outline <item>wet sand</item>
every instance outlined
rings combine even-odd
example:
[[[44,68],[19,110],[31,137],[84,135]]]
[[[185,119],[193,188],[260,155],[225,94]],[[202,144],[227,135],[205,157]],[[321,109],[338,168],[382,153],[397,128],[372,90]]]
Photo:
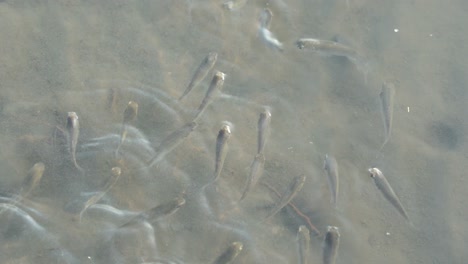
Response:
[[[466,184],[468,123],[466,119],[467,37],[464,30],[466,5],[463,1],[388,1],[384,3],[364,0],[302,1],[249,1],[236,11],[223,10],[222,1],[176,1],[170,4],[159,1],[0,1],[0,55],[0,145],[0,263],[141,263],[168,259],[175,263],[210,263],[235,241],[243,243],[243,249],[233,263],[297,263],[297,228],[306,223],[288,206],[266,222],[261,223],[279,199],[261,184],[257,184],[243,201],[239,203],[251,162],[256,155],[258,114],[267,106],[272,111],[271,132],[265,147],[265,169],[261,179],[283,194],[292,178],[303,174],[307,177],[304,187],[292,202],[324,233],[328,225],[339,227],[341,235],[337,263],[462,263],[467,258],[468,216]],[[215,99],[203,114],[195,131],[159,163],[149,168],[142,168],[164,138],[191,120],[204,96],[215,69],[227,73],[222,96]],[[347,58],[319,55],[295,47],[295,40],[305,37],[332,40],[337,36],[369,60],[370,69],[367,75]],[[175,213],[152,225],[146,222],[127,228],[119,228],[138,213],[182,195],[186,195],[186,204]],[[380,153],[385,134],[380,112],[379,92],[384,81],[394,82],[396,91],[391,138]],[[371,166],[382,170],[408,212],[413,227],[382,197],[367,172]],[[220,179],[212,185],[216,135],[223,121],[230,121],[234,126]],[[66,114],[72,111],[78,114],[81,128],[76,153],[77,162],[86,172],[83,176],[70,161],[65,134]],[[212,72],[181,101],[177,101],[202,59],[213,50],[219,55]],[[339,198],[336,210],[331,203],[323,161],[327,152],[336,158],[340,172]],[[20,203],[13,202],[29,169],[37,162],[43,162],[46,168],[39,186]],[[266,6],[274,13],[269,30],[283,43],[284,52],[269,48],[258,35],[258,16]],[[101,192],[113,166],[122,167],[122,176],[97,205],[89,206],[80,223],[75,217],[80,208],[94,192]],[[131,99],[139,104],[138,117],[128,125],[128,136],[121,148],[122,160],[115,159],[124,108]],[[321,262],[323,237],[311,236],[311,262]]]

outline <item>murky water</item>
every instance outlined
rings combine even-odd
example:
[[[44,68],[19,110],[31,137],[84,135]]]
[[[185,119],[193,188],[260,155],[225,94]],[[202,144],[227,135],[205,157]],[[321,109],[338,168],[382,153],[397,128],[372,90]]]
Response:
[[[242,250],[232,263],[298,263],[297,230],[301,224],[311,229],[310,251],[311,263],[321,263],[324,234],[329,226],[338,226],[341,235],[336,263],[466,263],[468,246],[467,168],[467,54],[466,13],[468,6],[464,1],[373,1],[361,0],[301,1],[234,1],[231,11],[219,0],[195,1],[0,1],[0,143],[0,263],[212,263],[234,242],[243,243]],[[194,131],[154,166],[146,166],[166,137],[192,120],[216,70],[226,73],[224,86],[200,118]],[[264,152],[264,174],[243,201],[239,202],[257,150],[257,121],[263,109],[271,110],[271,128]],[[300,38],[334,40],[355,50],[362,60],[298,49],[295,43]],[[366,170],[377,166],[385,175],[408,213],[410,222],[406,221],[381,194]],[[383,149],[379,150],[385,138],[379,95],[384,81],[395,85],[391,138]],[[224,121],[233,125],[221,177],[213,184],[216,138]],[[280,198],[266,186],[285,194],[292,178],[306,174],[305,185],[291,202],[277,214],[264,221]],[[187,201],[178,211],[157,220],[144,218],[130,225],[124,225],[140,213],[183,196]],[[206,78],[181,101],[177,100],[183,93],[195,71],[209,52],[218,52],[218,60]],[[66,120],[67,112],[76,112],[81,123],[75,159],[85,174],[74,166],[68,150]],[[339,170],[339,189],[336,209],[330,202],[331,196],[323,163],[326,153],[335,156]],[[45,171],[39,185],[25,197],[20,196],[23,180],[36,162],[45,163]],[[119,143],[124,110],[130,100],[139,104],[138,117],[129,123],[127,136],[117,157],[115,151]],[[113,167],[120,167],[123,173],[103,197],[78,217],[88,199],[105,188]],[[267,32],[259,30],[259,16],[266,6],[274,13]]]

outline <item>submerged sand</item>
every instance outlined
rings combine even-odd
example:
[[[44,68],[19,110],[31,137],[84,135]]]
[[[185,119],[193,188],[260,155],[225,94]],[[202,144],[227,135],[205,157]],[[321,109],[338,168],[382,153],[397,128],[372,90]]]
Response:
[[[243,250],[233,263],[298,263],[296,233],[299,226],[306,223],[288,206],[268,221],[262,222],[279,199],[261,184],[252,189],[246,199],[239,203],[250,165],[257,151],[257,118],[266,106],[272,113],[271,134],[265,147],[265,171],[262,180],[283,193],[293,177],[303,174],[307,177],[304,187],[293,202],[323,234],[328,225],[340,227],[341,237],[337,263],[463,263],[467,257],[468,215],[466,186],[467,138],[467,36],[465,30],[467,5],[462,1],[392,1],[380,2],[360,0],[338,1],[247,1],[244,7],[232,11],[224,10],[221,1],[8,1],[0,1],[0,87],[0,191],[0,263],[145,263],[165,260],[169,263],[208,263],[214,260],[235,241],[243,242]],[[165,137],[191,120],[208,87],[213,72],[181,102],[177,101],[203,58],[212,50],[219,54],[214,69],[227,73],[222,97],[217,97],[204,113],[196,130],[160,163],[150,168],[141,168]],[[346,58],[319,55],[296,48],[294,41],[303,37],[334,39],[338,36],[368,59],[370,72],[366,73]],[[180,210],[152,225],[144,222],[130,228],[118,228],[137,214],[184,194],[187,202]],[[383,150],[378,152],[385,136],[378,95],[385,80],[394,83],[396,89],[391,138]],[[413,226],[407,222],[381,195],[366,171],[370,166],[381,169],[404,205]],[[216,135],[225,120],[234,126],[223,171],[218,181],[203,188],[213,178]],[[76,158],[86,175],[76,170],[70,160],[63,131],[69,111],[78,113],[81,128]],[[28,170],[37,162],[44,162],[46,170],[39,186],[30,196],[17,204],[14,199]],[[122,175],[113,188],[77,222],[76,214],[89,197],[103,188],[113,166],[122,167]],[[274,13],[269,30],[283,43],[283,52],[271,48],[258,36],[258,15],[267,5]],[[340,174],[337,208],[332,207],[323,161],[327,153],[336,157]],[[130,124],[127,138],[121,149],[122,160],[115,159],[124,108],[131,99],[139,104],[138,118]],[[310,249],[312,263],[321,263],[323,237],[312,235]]]

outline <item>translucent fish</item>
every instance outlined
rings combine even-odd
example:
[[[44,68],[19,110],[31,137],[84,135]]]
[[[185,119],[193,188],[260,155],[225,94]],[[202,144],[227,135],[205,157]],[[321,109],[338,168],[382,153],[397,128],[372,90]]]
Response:
[[[109,110],[113,112],[115,109],[117,98],[117,94],[116,89],[112,88],[109,88],[107,91],[107,106],[108,110]]]
[[[271,114],[269,110],[265,110],[265,111],[261,113],[258,122],[258,137],[257,142],[258,144],[257,153],[263,153],[265,145],[270,133]]]
[[[140,222],[147,221],[151,223],[154,223],[161,219],[161,218],[166,217],[174,213],[180,209],[186,202],[186,201],[183,197],[179,197],[175,199],[166,203],[159,205],[147,211],[141,213],[122,226],[123,227],[129,226]]]
[[[382,150],[383,148],[389,140],[390,138],[392,128],[393,112],[394,97],[395,93],[395,89],[393,84],[389,82],[385,82],[382,86],[382,90],[379,95],[379,96],[381,103],[381,111],[384,125],[385,135],[385,139],[380,149]]]
[[[156,151],[156,155],[150,159],[147,163],[148,166],[152,166],[156,163],[160,161],[169,153],[181,143],[194,131],[198,124],[194,121],[184,125],[184,126],[177,130],[172,133],[165,138],[163,140],[157,148]]]
[[[301,225],[298,230],[297,235],[299,259],[299,264],[307,264],[309,263],[310,255],[310,233],[309,229],[305,226]]]
[[[138,103],[137,103],[133,101],[129,101],[129,102],[123,113],[123,119],[121,132],[119,145],[118,146],[116,150],[116,156],[118,156],[119,151],[126,137],[127,133],[127,127],[128,123],[135,119],[138,113]]]
[[[221,254],[214,262],[211,263],[216,264],[227,264],[232,263],[232,262],[239,254],[242,250],[243,248],[243,244],[240,242],[233,242],[226,250],[226,251]]]
[[[313,225],[309,217],[303,213],[302,212],[301,210],[294,205],[292,201],[291,200],[288,204],[293,210],[297,216],[298,216],[303,219],[303,221],[307,224],[310,229],[308,230],[313,230],[316,234],[316,235],[320,236],[321,234],[319,230]],[[265,182],[261,183],[265,186],[273,193],[279,198],[281,198],[281,194],[271,186]]]
[[[260,153],[256,155],[250,167],[250,171],[249,175],[247,179],[247,182],[240,200],[241,201],[245,198],[250,190],[251,189],[255,186],[260,178],[263,174],[264,165],[265,163],[265,159],[264,155]]]
[[[300,49],[310,50],[318,53],[324,55],[338,56],[342,56],[350,58],[350,59],[358,56],[357,52],[352,48],[341,43],[329,40],[325,40],[310,38],[300,38],[296,43],[297,47]]]
[[[180,97],[179,100],[181,100],[195,87],[202,81],[204,80],[204,79],[214,66],[217,60],[218,53],[214,52],[210,52],[204,59],[197,69],[196,70],[189,84],[184,92]]]
[[[42,177],[45,170],[45,166],[43,162],[39,162],[35,164],[32,167],[29,171],[26,177],[23,182],[20,192],[19,191],[20,194],[16,196],[16,198],[11,200],[11,205],[12,207],[16,207],[16,205],[29,195],[39,183]],[[0,210],[0,215],[3,211],[5,210]]]
[[[377,187],[388,201],[391,203],[404,218],[409,221],[409,218],[406,211],[403,206],[400,200],[388,182],[386,178],[381,171],[377,168],[371,168],[367,171],[369,171],[370,175],[374,180],[375,183]]]
[[[218,179],[221,173],[226,155],[227,153],[227,144],[229,139],[231,135],[231,128],[229,125],[225,124],[226,125],[223,125],[218,134],[216,142],[216,156],[215,161],[214,182]]]
[[[226,10],[234,11],[238,10],[242,8],[246,5],[247,1],[248,0],[231,0],[227,1],[222,4],[223,8],[228,9]]]
[[[304,184],[306,179],[305,175],[301,175],[294,178],[288,187],[286,191],[282,196],[277,204],[271,212],[265,219],[264,221],[266,221],[277,213],[293,199],[299,192],[302,188]]]
[[[340,239],[340,235],[338,227],[332,226],[328,226],[326,236],[325,234],[323,253],[323,263],[326,264],[334,264],[336,261],[337,255]]]
[[[276,49],[280,51],[283,51],[283,45],[269,29],[262,27],[261,27],[259,31],[259,34],[262,39],[267,45],[268,46],[274,49]]]
[[[79,214],[79,220],[81,223],[82,216],[86,209],[95,204],[104,197],[105,194],[112,188],[119,178],[121,174],[121,169],[118,167],[113,167],[111,170],[111,175],[104,187],[102,192],[98,192],[89,199],[88,199]]]
[[[29,171],[26,178],[24,180],[22,186],[21,196],[24,198],[28,196],[36,187],[39,183],[42,177],[45,170],[45,164],[41,162],[37,162],[39,163],[34,164],[32,168]]]
[[[225,78],[225,74],[223,72],[217,71],[214,76],[207,91],[203,100],[198,109],[193,121],[196,121],[206,109],[213,99],[221,93],[221,90],[223,86]]]
[[[76,148],[78,140],[80,127],[79,129],[79,119],[76,113],[77,112],[68,112],[66,128],[68,133],[68,142],[69,150],[71,157],[72,161],[77,169],[84,173],[84,170],[77,164],[76,157]]]
[[[301,38],[295,43],[299,49],[309,50],[314,52],[320,55],[329,56],[338,56],[345,57],[351,61],[356,67],[364,73],[366,81],[367,83],[367,75],[370,69],[370,65],[368,60],[361,55],[354,49],[346,45],[339,42],[329,40],[325,40],[310,38]]]
[[[264,8],[260,14],[259,20],[259,24],[261,28],[266,28],[267,30],[270,26],[272,19],[273,15],[272,11],[268,8]]]
[[[333,156],[326,154],[323,167],[324,169],[327,173],[327,177],[330,191],[331,195],[331,202],[335,207],[336,205],[338,196],[339,186],[339,177],[337,161],[336,160]]]

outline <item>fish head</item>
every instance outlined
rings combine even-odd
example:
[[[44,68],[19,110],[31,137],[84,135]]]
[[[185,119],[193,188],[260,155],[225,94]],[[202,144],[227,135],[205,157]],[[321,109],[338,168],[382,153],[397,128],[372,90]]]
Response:
[[[296,46],[300,49],[304,49],[305,45],[303,41],[301,39],[296,42]]]
[[[224,81],[225,79],[226,74],[220,71],[218,71],[215,73],[215,77],[220,80]]]
[[[369,168],[368,171],[370,173],[370,177],[373,178],[375,178],[380,172],[380,170],[376,168]]]
[[[227,121],[223,121],[222,123],[221,132],[222,130],[224,134],[225,133],[229,135],[231,134],[231,131],[233,127],[233,124],[231,122]]]
[[[325,157],[323,164],[323,168],[324,170],[328,170],[328,163],[327,165],[328,161],[327,163],[328,159],[328,154],[326,154]]]
[[[207,57],[207,61],[209,62],[213,62],[217,60],[217,58],[218,54],[215,52],[210,52]]]
[[[177,208],[179,208],[183,206],[184,204],[185,206],[186,201],[184,197],[178,197],[176,200]]]
[[[113,176],[117,177],[121,175],[121,168],[119,167],[113,167],[111,170]]]
[[[233,242],[231,246],[233,247],[236,252],[240,252],[243,248],[243,244],[240,242]]]

